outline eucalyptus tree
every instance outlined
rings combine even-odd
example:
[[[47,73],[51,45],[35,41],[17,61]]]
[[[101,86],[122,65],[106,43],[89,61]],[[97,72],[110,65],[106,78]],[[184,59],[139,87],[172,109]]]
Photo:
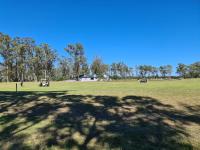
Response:
[[[65,49],[66,52],[70,55],[73,62],[73,71],[75,76],[79,81],[79,77],[82,70],[83,65],[87,62],[86,61],[84,50],[84,46],[83,48],[82,44],[78,43],[76,44],[69,44]]]
[[[166,77],[167,71],[166,72],[166,67],[164,66],[160,66],[159,69],[160,73],[162,77]]]
[[[139,74],[141,77],[145,77],[147,75],[148,71],[148,67],[145,65],[140,65],[139,67],[138,65],[138,70]]]
[[[178,70],[176,71],[181,77],[186,78],[187,74],[188,74],[189,68],[188,66],[182,63],[179,63],[176,69]]]
[[[101,58],[97,57],[93,60],[93,61],[91,65],[91,70],[92,74],[100,76],[102,76],[108,72],[108,69],[107,65],[104,64]]]
[[[158,75],[159,69],[156,67],[152,66],[151,71],[151,73],[154,78],[158,77]]]
[[[129,67],[128,70],[129,77],[133,77],[134,75],[134,68],[133,67]]]
[[[86,62],[82,65],[81,74],[86,75],[90,74],[90,69],[87,63]]]
[[[21,38],[17,37],[13,39],[12,45],[14,52],[13,56],[14,56],[15,74],[15,80],[18,81],[20,81],[19,80],[23,82],[25,79],[28,80],[31,78],[32,80],[33,72],[33,58],[35,45],[35,41],[33,39],[29,38]]]
[[[60,58],[59,61],[59,69],[62,77],[59,78],[68,79],[72,76],[71,75],[73,70],[72,66],[72,62],[71,59],[67,58]]]
[[[168,65],[166,66],[167,74],[169,77],[170,77],[172,73],[173,69],[174,68],[170,65]]]
[[[36,46],[35,40],[34,40],[31,38],[24,38],[24,42],[26,50],[26,58],[25,63],[26,63],[25,65],[26,69],[25,71],[26,79],[30,81],[35,80],[35,70],[38,68],[35,68],[34,63],[35,50]]]
[[[117,67],[118,77],[119,75],[122,79],[123,75],[123,63],[122,62],[119,62],[117,63]]]
[[[40,62],[42,66],[42,70],[44,70],[44,75],[45,79],[46,79],[48,75],[48,79],[51,76],[55,60],[56,60],[57,55],[55,50],[51,48],[48,44],[44,43],[43,45],[42,43],[39,47],[42,57],[40,57]]]
[[[54,63],[56,60],[57,55],[54,49],[53,49],[47,44],[42,44],[38,46],[36,46],[35,45],[34,50],[33,52],[30,60],[31,62],[30,66],[32,66],[33,79],[38,81],[42,78],[46,78],[44,79],[51,77],[51,76],[53,72]]]
[[[3,74],[4,70],[4,65],[3,67],[0,63],[0,81],[3,81],[4,72]]]
[[[137,65],[133,68],[135,68],[135,76],[138,77],[140,76],[140,68],[139,70],[140,66]]]
[[[195,78],[196,78],[200,77],[200,62],[196,62],[192,64],[189,66],[189,71],[190,77]]]
[[[124,63],[122,62],[118,62],[116,63],[112,63],[110,66],[111,76],[119,78],[125,78],[129,76],[131,76],[133,69],[134,68],[131,68]]]
[[[160,66],[159,68],[160,74],[163,76],[161,77],[166,77],[166,75],[171,76],[172,70],[172,66],[170,65],[166,65],[164,66]]]
[[[44,70],[45,74],[45,79],[48,73],[49,76],[50,75],[52,71],[54,63],[56,59],[56,54],[55,50],[51,48],[48,44],[42,44],[38,46],[36,45],[34,40],[31,38],[23,38],[17,37],[12,39],[7,35],[0,33],[0,55],[2,58],[2,62],[1,64],[6,71],[0,71],[3,72],[6,77],[7,82],[10,81],[17,81],[32,80],[41,78]]]
[[[2,33],[0,33],[0,54],[3,60],[2,64],[6,69],[6,81],[9,82],[12,77],[13,72],[12,71],[13,66],[12,65],[13,52],[11,44],[12,42],[12,40],[10,36]]]
[[[104,75],[110,76],[110,66],[107,64],[103,64],[103,67]]]
[[[110,70],[111,68],[111,75],[113,76],[117,76],[118,74],[118,72],[117,63],[112,63],[111,66]]]
[[[129,69],[127,65],[122,62],[120,62],[119,65],[119,69],[120,75],[122,78],[126,78],[127,77],[129,73]]]
[[[43,69],[44,59],[43,61],[44,57],[44,53],[40,46],[36,46],[34,50],[34,53],[32,61],[33,65],[33,70],[35,77],[34,75],[34,80],[40,81],[39,80],[42,76],[43,75],[43,71],[44,67]]]

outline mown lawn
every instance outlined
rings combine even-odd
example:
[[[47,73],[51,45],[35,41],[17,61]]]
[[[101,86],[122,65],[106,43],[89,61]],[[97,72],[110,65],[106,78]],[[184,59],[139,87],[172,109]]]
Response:
[[[0,83],[0,149],[5,150],[13,149],[18,150],[25,149],[29,150],[49,149],[53,150],[70,149],[79,149],[83,150],[87,149],[96,150],[112,149],[135,150],[152,150],[156,149],[161,150],[190,150],[195,149],[200,150],[200,79],[192,79],[188,80],[164,81],[151,81],[147,84],[140,84],[136,81],[100,82],[83,83],[77,82],[73,83],[69,82],[51,82],[50,87],[39,87],[37,83],[24,83],[24,87],[19,87],[19,92],[15,93],[15,83]]]

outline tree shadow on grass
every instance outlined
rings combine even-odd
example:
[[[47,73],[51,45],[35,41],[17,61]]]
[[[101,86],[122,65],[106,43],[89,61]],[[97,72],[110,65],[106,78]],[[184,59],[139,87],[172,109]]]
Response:
[[[176,110],[173,106],[164,104],[158,100],[150,97],[128,96],[121,98],[110,96],[76,95],[67,95],[66,91],[60,92],[24,92],[16,94],[13,92],[0,92],[0,114],[1,112],[0,123],[4,128],[0,131],[0,144],[6,144],[9,140],[10,149],[14,148],[22,149],[39,149],[43,146],[48,149],[54,147],[62,149],[101,149],[148,150],[152,149],[165,150],[180,150],[187,149],[189,150],[194,148],[187,139],[189,135],[184,127],[184,124],[195,123],[200,125],[199,109],[186,106],[190,114],[186,114],[184,111]],[[50,123],[37,129],[38,134],[41,136],[41,143],[33,144],[29,147],[25,144],[24,140],[17,140],[18,143],[16,144],[15,140],[23,130],[23,139],[27,139],[29,135],[25,135],[26,131],[35,125],[39,125],[42,120],[50,120]],[[23,121],[15,121],[19,118],[23,118]],[[21,147],[17,148],[19,144]]]

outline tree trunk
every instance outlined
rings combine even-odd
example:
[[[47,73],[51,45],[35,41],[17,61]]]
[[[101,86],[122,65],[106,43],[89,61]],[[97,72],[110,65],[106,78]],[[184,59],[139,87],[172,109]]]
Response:
[[[9,68],[7,63],[7,82],[9,82]]]
[[[45,80],[47,75],[47,70],[45,68]]]

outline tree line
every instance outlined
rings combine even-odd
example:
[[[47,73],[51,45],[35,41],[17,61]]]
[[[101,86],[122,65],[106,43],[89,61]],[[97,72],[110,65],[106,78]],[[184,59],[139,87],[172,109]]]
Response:
[[[13,38],[6,34],[0,33],[0,81],[38,81],[43,78],[54,80],[79,79],[80,75],[95,75],[101,78],[106,76],[114,79],[137,78],[142,78],[146,77],[153,78],[166,78],[171,76],[173,69],[171,65],[165,65],[158,67],[153,66],[149,65],[140,65],[135,67],[131,67],[122,62],[115,62],[111,64],[105,64],[100,57],[95,57],[93,61],[90,65],[88,64],[83,45],[79,43],[73,44],[68,44],[64,49],[66,53],[65,57],[61,57],[57,54],[56,50],[46,43],[36,44],[35,40],[31,38],[25,38],[15,37]],[[186,78],[195,78],[200,77],[200,62],[196,62],[190,65],[178,64],[176,71],[181,77]]]

